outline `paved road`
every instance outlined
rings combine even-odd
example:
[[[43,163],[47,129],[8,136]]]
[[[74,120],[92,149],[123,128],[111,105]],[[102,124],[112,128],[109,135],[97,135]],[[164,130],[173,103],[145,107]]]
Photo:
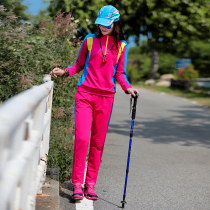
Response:
[[[192,103],[184,99],[163,94],[140,90],[141,95],[137,105],[137,115],[135,121],[133,142],[132,147],[130,169],[127,190],[126,204],[125,209],[130,210],[189,210],[210,210],[210,110],[201,106]],[[115,99],[115,103],[106,141],[105,147],[98,179],[96,187],[96,191],[100,199],[94,203],[94,210],[110,210],[119,209],[120,203],[123,194],[124,184],[131,119],[129,113],[130,106],[129,101],[130,97],[124,94],[118,85]]]

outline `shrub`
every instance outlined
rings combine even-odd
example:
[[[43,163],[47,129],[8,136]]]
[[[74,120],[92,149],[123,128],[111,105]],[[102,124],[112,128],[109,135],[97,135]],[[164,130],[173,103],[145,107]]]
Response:
[[[159,67],[158,71],[161,75],[164,74],[174,74],[175,66],[176,56],[173,55],[168,53],[167,54],[165,53],[160,53],[159,61],[158,65],[159,63]]]
[[[139,46],[132,46],[134,47],[130,47],[128,51],[129,54],[141,54],[141,47]]]
[[[210,43],[204,39],[205,40],[194,40],[189,42],[188,46],[185,50],[184,57],[189,58],[193,61],[193,66],[194,64],[195,69],[199,69],[199,76],[202,77],[210,77],[210,68],[209,70],[210,62],[209,56],[210,54]],[[177,57],[183,57],[183,54],[178,54]]]
[[[140,74],[141,78],[148,78],[151,72],[151,58],[149,57],[144,57],[146,58],[142,59],[141,63],[141,67]]]
[[[127,76],[129,80],[130,78],[130,82],[135,82],[139,81],[140,77],[139,72],[136,66],[134,65],[127,65]]]
[[[74,36],[77,31],[77,24],[71,20],[71,16],[69,13],[66,17],[60,12],[52,22],[50,18],[46,19],[42,22],[35,20],[31,23],[27,21],[25,24],[16,22],[16,18],[11,10],[7,15],[0,17],[5,17],[0,20],[0,82],[0,100],[2,102],[16,94],[29,88],[33,85],[37,85],[41,84],[43,75],[48,73],[55,67],[59,67],[64,68],[71,65],[75,60],[79,50],[78,48],[81,44],[80,39],[75,39]],[[71,170],[73,147],[74,116],[73,109],[74,101],[79,75],[75,75],[66,79],[58,78],[54,78],[54,87],[52,117],[51,127],[50,146],[48,160],[48,167],[59,167],[60,171],[60,180],[63,181],[71,178]],[[3,6],[0,6],[0,12],[6,12]],[[71,37],[71,43],[69,40]]]
[[[183,68],[177,69],[177,73],[175,74],[176,78],[181,80],[184,81],[188,80],[193,81],[195,81],[198,77],[199,76],[198,71],[194,70],[194,66],[192,65],[188,65],[187,67]]]
[[[184,81],[185,80],[194,80],[198,78],[198,71],[194,70],[194,66],[193,65],[189,65],[188,67],[178,69],[178,71],[176,75],[177,78]]]

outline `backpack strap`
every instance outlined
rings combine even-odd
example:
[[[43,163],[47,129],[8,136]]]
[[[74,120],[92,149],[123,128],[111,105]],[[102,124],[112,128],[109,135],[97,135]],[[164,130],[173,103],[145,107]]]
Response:
[[[117,64],[118,62],[124,48],[126,45],[124,42],[122,42],[119,50],[118,53]]]
[[[93,41],[93,37],[88,37],[87,40],[87,45],[89,53],[89,57],[90,57],[92,48]]]

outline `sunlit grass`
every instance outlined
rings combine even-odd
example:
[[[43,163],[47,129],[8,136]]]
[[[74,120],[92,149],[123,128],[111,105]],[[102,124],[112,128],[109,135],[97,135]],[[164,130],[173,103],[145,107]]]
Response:
[[[188,99],[192,101],[195,101],[199,104],[206,106],[206,107],[210,108],[210,96],[208,93],[210,92],[210,88],[199,88],[192,90],[185,91],[180,89],[177,89],[169,87],[163,87],[152,85],[146,85],[142,82],[143,83],[139,83],[133,84],[134,86],[152,91],[159,92],[163,92],[170,95],[175,96],[182,97]]]

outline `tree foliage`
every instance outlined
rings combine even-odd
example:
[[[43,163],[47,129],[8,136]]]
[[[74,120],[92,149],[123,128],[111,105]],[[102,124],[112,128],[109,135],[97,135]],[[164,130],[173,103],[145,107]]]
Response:
[[[210,43],[209,31],[210,25],[210,5],[209,0],[167,0],[169,1],[161,0],[127,0],[86,0],[82,1],[72,0],[51,0],[49,8],[50,14],[53,17],[60,9],[65,12],[71,12],[72,16],[79,21],[80,32],[79,35],[85,35],[89,32],[94,32],[95,30],[94,22],[97,16],[99,10],[102,6],[110,4],[114,6],[120,11],[123,28],[126,38],[128,38],[131,34],[135,36],[137,45],[139,42],[139,34],[147,35],[148,39],[146,50],[150,49],[154,53],[151,53],[152,69],[158,68],[158,52],[163,51],[161,52],[171,53],[180,57],[185,57],[192,58],[195,62],[195,68],[207,68],[208,61],[209,59],[207,55],[204,56],[204,52],[207,52],[206,47],[202,48],[206,43]],[[202,65],[199,65],[199,60],[195,56],[202,57]],[[198,50],[197,52],[192,48],[195,44]],[[200,47],[196,43],[200,42],[202,40],[202,46]]]
[[[59,10],[61,10],[61,12],[68,13],[70,12],[72,17],[75,19],[78,24],[80,28],[78,35],[79,36],[83,35],[83,37],[89,33],[87,32],[92,32],[96,30],[95,24],[94,23],[100,9],[105,3],[104,0],[50,0],[50,4],[48,8],[49,13],[51,17],[55,17]]]
[[[52,18],[57,14],[60,9],[63,12],[70,12],[73,17],[79,21],[80,31],[84,33],[93,32],[95,28],[94,26],[94,22],[97,16],[98,12],[102,6],[110,4],[114,6],[120,11],[124,32],[127,38],[131,35],[135,36],[138,44],[139,42],[139,33],[147,36],[149,41],[148,43],[150,46],[160,50],[176,50],[177,47],[181,47],[184,52],[184,44],[189,42],[191,40],[205,39],[206,41],[210,41],[209,35],[210,21],[210,5],[209,0],[167,0],[169,1],[161,0],[99,0],[83,0],[85,1],[77,0],[50,0],[50,5],[48,9]]]
[[[2,7],[0,8],[1,10],[1,16],[5,17],[9,15],[10,16],[16,17],[16,18],[18,21],[23,20],[28,20],[28,15],[25,14],[26,9],[27,11],[27,6],[26,6],[22,4],[23,0],[0,0],[0,5],[4,6]],[[2,10],[3,8],[4,7],[4,10]],[[7,13],[10,12],[10,14]]]
[[[185,50],[184,52],[179,52],[179,48],[177,51],[175,55],[178,57],[181,57],[188,58],[192,59],[193,64],[196,70],[199,70],[199,75],[202,77],[210,77],[210,67],[209,69],[210,63],[210,43],[209,43],[204,40],[192,40],[194,41],[189,41],[188,45]]]
[[[127,1],[111,0],[106,0],[106,4],[112,4],[118,8],[119,8],[121,15],[121,19],[123,23],[125,32],[127,36],[134,35],[136,36],[136,40],[139,40],[139,34],[143,34],[148,36],[149,44],[151,46],[161,50],[164,49],[168,51],[172,49],[185,43],[189,42],[189,39],[204,39],[208,41],[209,37],[210,15],[210,5],[208,0],[167,0],[169,1],[161,0],[131,0]]]

